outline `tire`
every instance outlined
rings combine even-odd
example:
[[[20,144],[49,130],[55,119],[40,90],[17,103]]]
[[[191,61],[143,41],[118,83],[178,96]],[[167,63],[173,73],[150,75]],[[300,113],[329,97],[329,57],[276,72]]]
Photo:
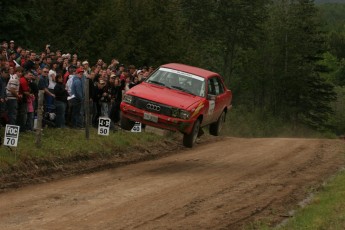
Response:
[[[197,119],[194,124],[193,127],[192,132],[188,134],[184,134],[183,139],[183,144],[185,147],[192,148],[195,143],[198,136],[199,131],[200,127],[200,121],[201,120]]]
[[[120,123],[121,129],[127,130],[131,130],[133,127],[135,123],[135,122],[123,116],[121,116]]]
[[[225,122],[226,114],[226,113],[224,110],[220,116],[217,121],[211,124],[210,123],[209,129],[209,133],[214,136],[219,136],[222,128]]]

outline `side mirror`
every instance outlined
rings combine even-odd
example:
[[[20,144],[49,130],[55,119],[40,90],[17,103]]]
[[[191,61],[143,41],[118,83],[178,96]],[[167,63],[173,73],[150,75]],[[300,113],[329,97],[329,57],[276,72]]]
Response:
[[[216,100],[216,95],[208,94],[207,96],[207,100]]]

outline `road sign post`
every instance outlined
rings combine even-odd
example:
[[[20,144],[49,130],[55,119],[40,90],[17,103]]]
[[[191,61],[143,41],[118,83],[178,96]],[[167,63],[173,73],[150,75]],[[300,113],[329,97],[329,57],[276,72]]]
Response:
[[[102,135],[107,136],[109,135],[111,119],[109,118],[104,117],[100,117],[99,120],[98,131],[98,135]]]
[[[131,132],[141,132],[142,131],[141,127],[141,123],[139,122],[135,122],[135,123],[132,129],[131,128]]]
[[[13,147],[17,147],[19,135],[20,126],[12,125],[7,124],[6,126],[4,140],[4,145],[7,146]]]

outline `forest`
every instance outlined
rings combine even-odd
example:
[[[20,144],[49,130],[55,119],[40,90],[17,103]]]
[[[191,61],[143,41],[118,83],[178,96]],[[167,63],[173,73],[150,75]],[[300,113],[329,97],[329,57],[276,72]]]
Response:
[[[345,135],[345,87],[345,4],[329,3],[335,1],[291,0],[170,0],[104,0],[100,1],[84,0],[18,0],[16,1],[0,1],[0,40],[14,40],[23,47],[32,49],[38,52],[43,51],[46,44],[50,44],[52,50],[59,49],[63,52],[75,53],[93,63],[100,57],[108,63],[113,58],[117,58],[123,63],[139,66],[148,65],[158,66],[165,63],[176,62],[202,67],[220,73],[224,78],[227,85],[233,92],[234,97],[233,102],[235,115],[251,114],[251,118],[260,123],[269,131],[273,125],[287,124],[293,128],[304,126],[320,132],[328,132],[338,135]],[[265,135],[274,135],[268,131]]]

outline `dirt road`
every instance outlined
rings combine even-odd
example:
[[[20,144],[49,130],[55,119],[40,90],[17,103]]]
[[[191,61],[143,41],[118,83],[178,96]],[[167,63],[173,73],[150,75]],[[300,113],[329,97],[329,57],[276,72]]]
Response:
[[[294,139],[277,138],[273,139],[255,139],[225,138],[220,141],[209,143],[202,143],[191,149],[185,149],[175,154],[158,159],[125,166],[96,173],[76,176],[53,182],[25,187],[0,194],[0,229],[41,229],[143,229],[238,229],[253,222],[260,221],[276,224],[289,216],[289,211],[293,210],[305,197],[344,165],[345,142],[340,140]]]

